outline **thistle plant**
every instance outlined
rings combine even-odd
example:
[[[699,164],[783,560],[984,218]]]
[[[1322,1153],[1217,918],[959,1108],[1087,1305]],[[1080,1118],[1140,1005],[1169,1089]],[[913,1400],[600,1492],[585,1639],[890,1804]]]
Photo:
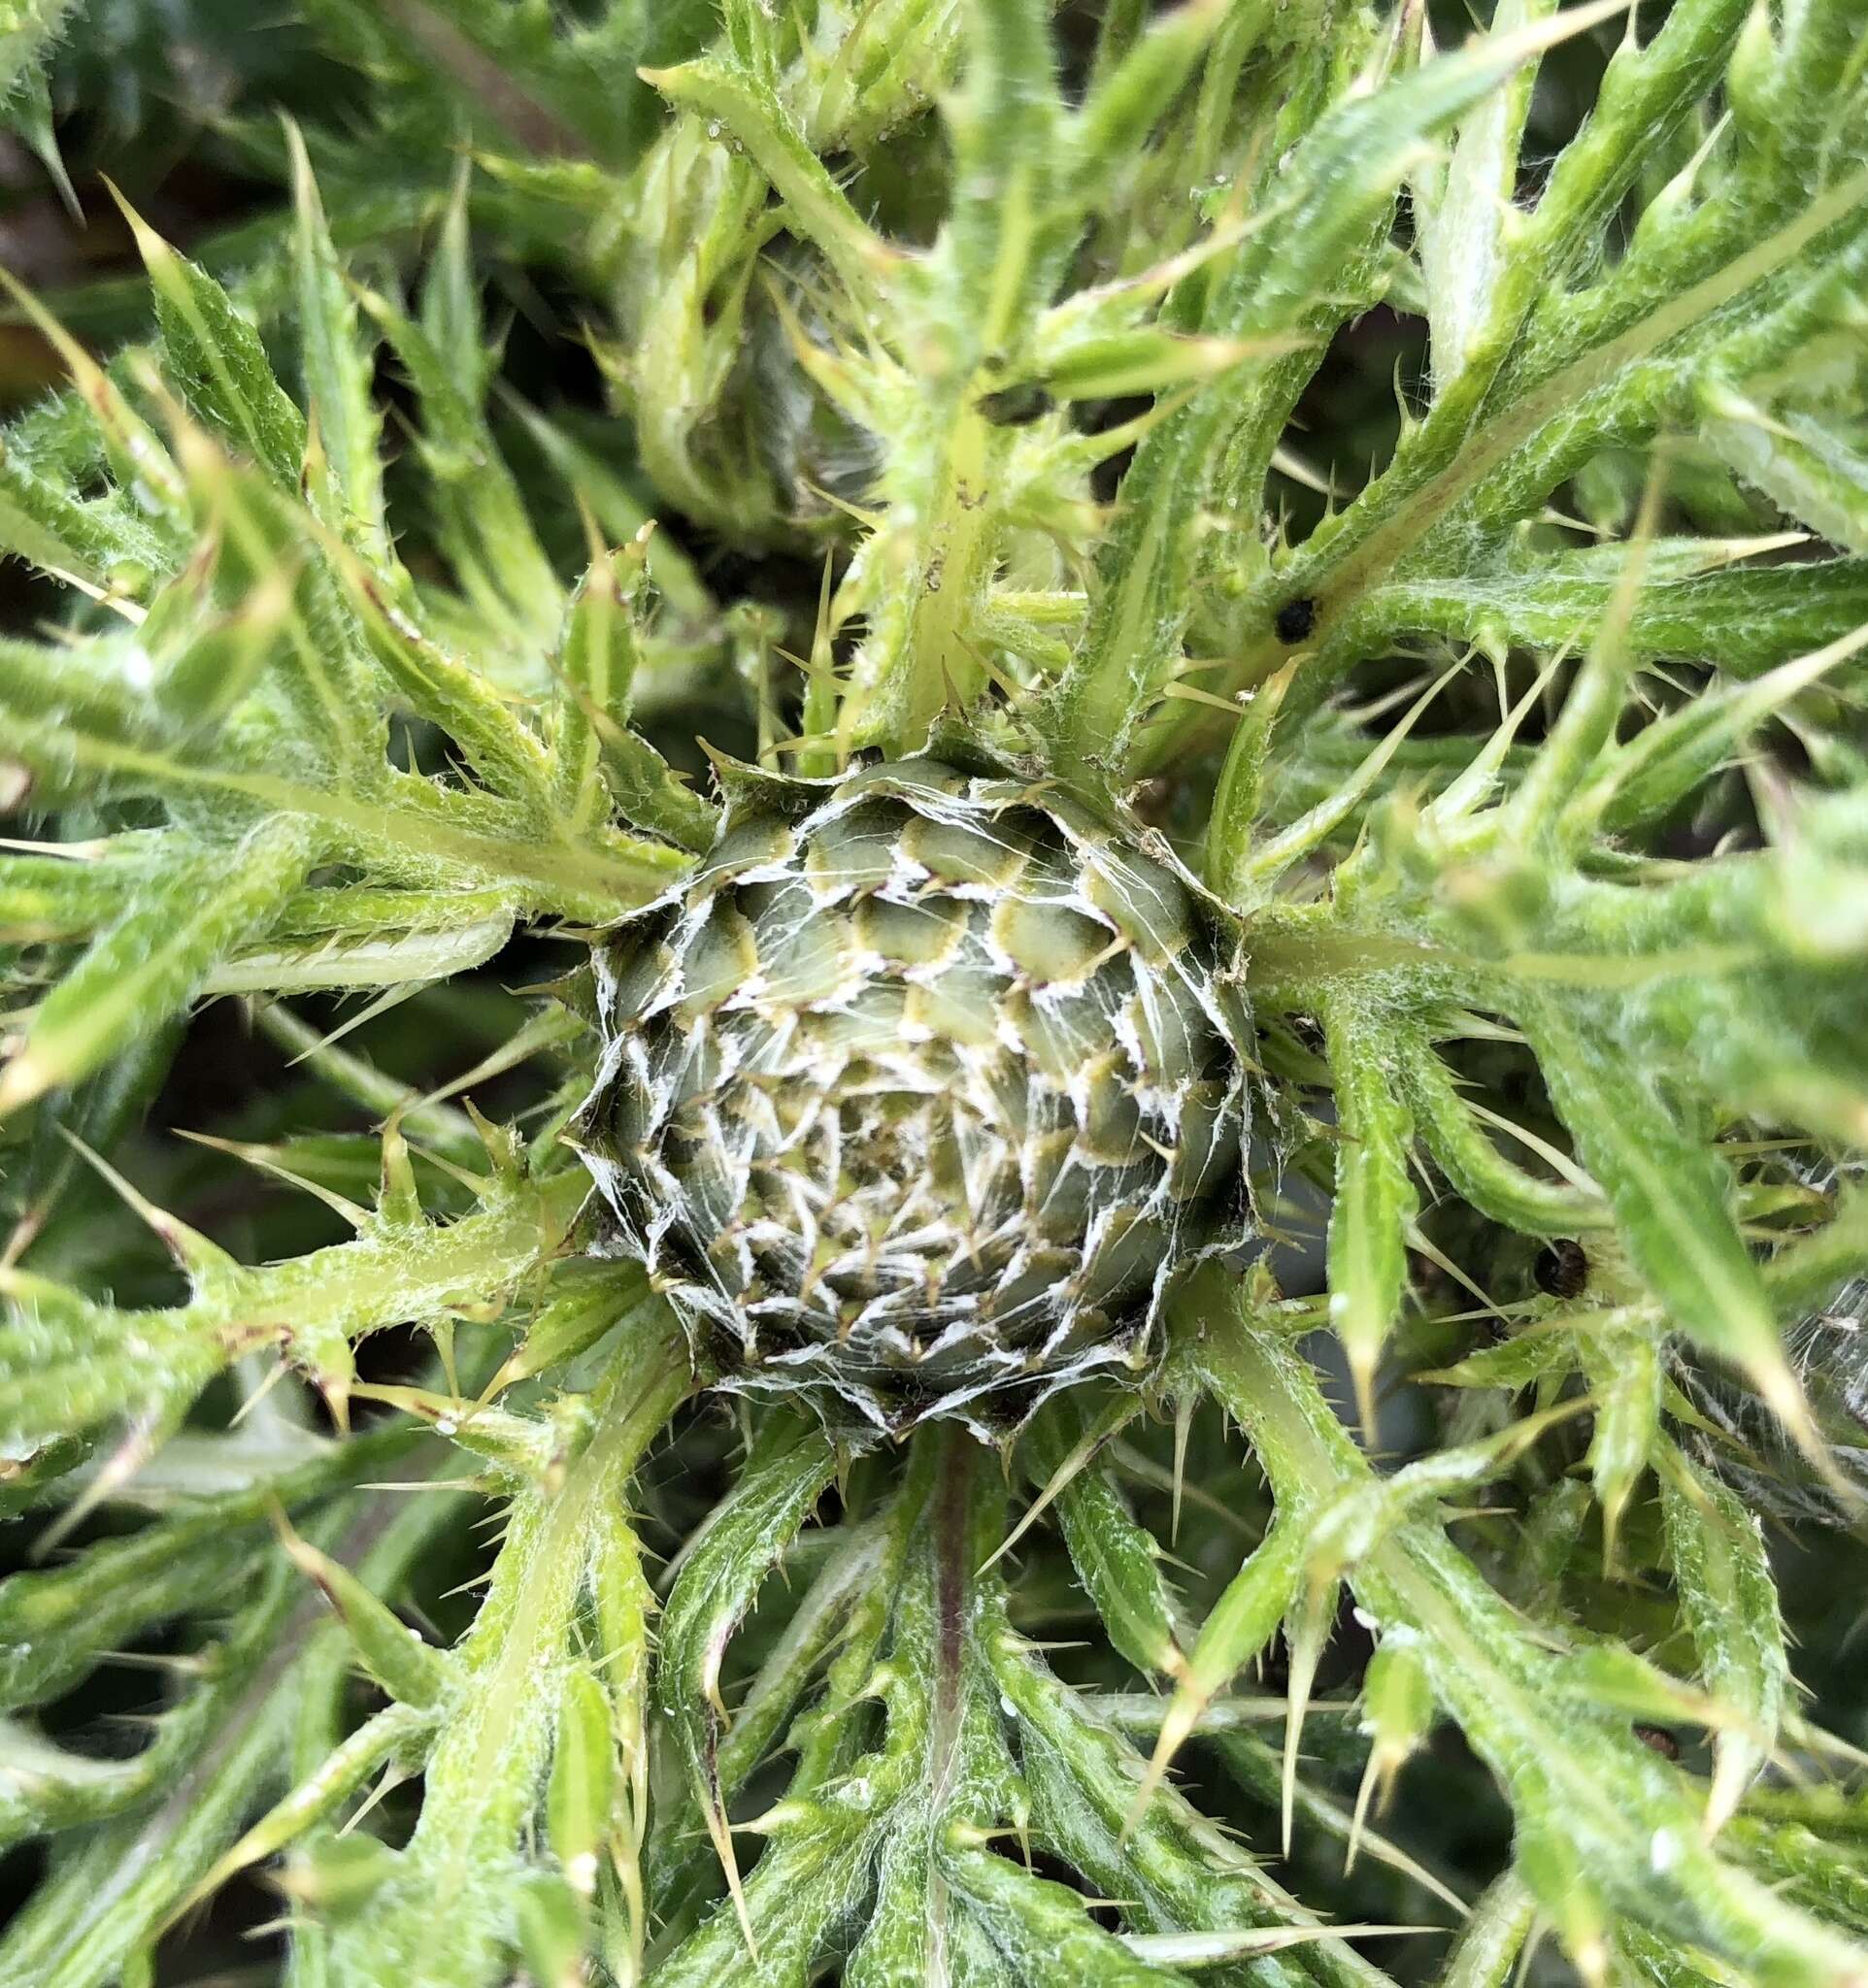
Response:
[[[30,1880],[0,1943],[3,1988],[241,1980],[304,1988],[1498,1985],[1514,1980],[1833,1988],[1868,1982],[1862,1698],[1845,1664],[1862,1521],[1867,1120],[1868,19],[1857,1],[1503,1],[1484,26],[1299,1],[802,0],[802,5],[308,0],[289,29],[26,0],[0,22],[6,116],[70,186],[87,104],[237,168],[262,211],[175,244],[118,196],[141,269],[50,297],[0,278],[59,377],[0,433],[0,546],[39,576],[1,649],[1,1483],[17,1570],[0,1582],[0,1827]],[[226,89],[199,132],[161,79],[212,45]],[[346,95],[280,84],[271,34]]]

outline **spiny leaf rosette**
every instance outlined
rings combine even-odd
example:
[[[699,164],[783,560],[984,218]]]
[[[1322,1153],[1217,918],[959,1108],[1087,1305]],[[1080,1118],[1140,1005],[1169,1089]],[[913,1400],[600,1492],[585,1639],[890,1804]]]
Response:
[[[689,881],[620,927],[597,958],[605,1050],[585,1126],[588,1161],[621,1234],[698,1334],[708,1370],[742,1392],[834,1399],[862,1425],[898,1434],[932,1416],[961,1415],[984,1431],[1017,1424],[1054,1390],[1101,1367],[1140,1376],[1158,1359],[1163,1292],[1191,1261],[1247,1240],[1248,1012],[1227,944],[1228,921],[1157,837],[1152,850],[1046,781],[974,778],[917,758],[814,783],[730,770],[723,834]]]
[[[1868,1244],[1868,30],[1863,0],[1496,0],[1472,12],[1396,0],[322,0],[0,3],[1,243],[0,422],[0,1850],[30,1894],[0,1932],[4,1987],[454,1988],[1868,1988],[1868,1727],[1851,1598],[1868,1590],[1862,1356]],[[41,299],[32,286],[133,248],[144,267]],[[79,241],[33,155],[70,177],[95,232]]]

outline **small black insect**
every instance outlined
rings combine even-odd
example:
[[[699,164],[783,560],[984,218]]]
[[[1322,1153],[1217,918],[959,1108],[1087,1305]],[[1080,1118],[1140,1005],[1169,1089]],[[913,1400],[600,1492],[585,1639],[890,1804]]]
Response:
[[[1274,620],[1275,630],[1280,640],[1286,644],[1295,644],[1309,637],[1315,625],[1317,611],[1315,602],[1308,598],[1298,598],[1287,602],[1278,611]]]
[[[1677,1762],[1682,1758],[1682,1748],[1678,1738],[1668,1730],[1649,1724],[1635,1723],[1632,1729],[1635,1737],[1645,1745],[1665,1759]]]
[[[1561,1239],[1540,1250],[1532,1266],[1533,1277],[1540,1288],[1551,1295],[1565,1299],[1573,1298],[1581,1294],[1588,1278],[1588,1261],[1583,1246],[1573,1239]]]
[[[1051,410],[1054,403],[1049,392],[1034,382],[1021,382],[982,395],[975,404],[984,420],[999,426],[1017,426],[1029,424]]]

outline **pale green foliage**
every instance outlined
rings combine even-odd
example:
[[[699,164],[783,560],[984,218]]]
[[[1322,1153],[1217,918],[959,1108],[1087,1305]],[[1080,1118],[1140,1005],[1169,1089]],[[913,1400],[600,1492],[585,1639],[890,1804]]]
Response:
[[[1420,13],[1235,0],[1049,10],[1040,0],[309,2],[308,30],[368,79],[370,114],[298,129],[242,116],[222,135],[282,190],[279,215],[183,254],[132,215],[146,279],[69,303],[137,329],[106,364],[19,291],[71,379],[3,434],[0,545],[64,588],[63,625],[0,641],[0,790],[21,829],[0,857],[9,1240],[0,1263],[0,1495],[65,1552],[0,1583],[0,1841],[50,1840],[47,1873],[0,1940],[0,1988],[144,1984],[189,1907],[264,1864],[286,1897],[288,1988],[1236,1983],[1264,1988],[1502,1985],[1539,1941],[1593,1980],[1820,1988],[1868,1982],[1868,1869],[1855,1760],[1800,1715],[1791,1633],[1748,1493],[1857,1528],[1860,1375],[1832,1351],[1868,1276],[1868,768],[1860,718],[1868,596],[1868,21],[1857,0],[1679,0],[1656,20],[1507,0],[1487,32],[1439,52]],[[576,1133],[603,1037],[585,969],[484,1029],[472,978],[517,933],[591,938],[687,882],[717,829],[712,783],[674,771],[700,712],[710,747],[815,779],[927,751],[1201,875],[1267,1100],[1252,1192],[1265,1238],[1321,1231],[1327,1290],[1287,1298],[1271,1266],[1201,1264],[1167,1289],[1155,1363],[1051,1398],[999,1461],[952,1423],[863,1446],[796,1399],[719,1408],[705,1339],[593,1217]],[[295,1064],[270,1118],[210,1151],[311,1191],[350,1233],[238,1250],[154,1205],[111,1161],[185,1202],[189,1177],[135,1136],[198,1002],[239,996]],[[600,417],[515,405],[481,289],[486,267],[552,270],[611,396]],[[1426,376],[1376,468],[1330,423],[1329,352],[1383,300],[1426,326]],[[446,1093],[406,1085],[284,1003],[362,989],[415,1004]],[[57,1710],[121,1650],[159,1638],[172,1671],[141,1747],[90,1748]],[[1512,1818],[1483,1898],[1449,1887],[1429,1773],[1476,1801],[1482,1772]],[[83,20],[50,5],[0,8],[0,90],[33,80],[61,25],[83,77]],[[1588,79],[1593,103],[1536,159],[1538,65]],[[1385,1972],[1339,1906],[1434,1928]],[[434,1342],[420,1375],[385,1380],[368,1338],[406,1326]],[[1175,1779],[1184,1745],[1238,1802],[1210,1817]],[[1376,1643],[1364,1675],[1330,1681],[1346,1606]],[[1283,1644],[1276,1740],[1242,1680]],[[140,1216],[180,1269],[165,1297],[136,1251]],[[1361,1442],[1326,1395],[1333,1349],[1355,1384]],[[471,1102],[512,1077],[530,1085],[504,1123]]]

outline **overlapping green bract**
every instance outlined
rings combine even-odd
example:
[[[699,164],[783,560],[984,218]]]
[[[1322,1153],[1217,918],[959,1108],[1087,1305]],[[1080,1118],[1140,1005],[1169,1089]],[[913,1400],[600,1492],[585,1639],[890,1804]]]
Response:
[[[60,300],[64,319],[132,339],[105,362],[17,293],[71,383],[10,422],[0,456],[0,542],[61,587],[59,620],[0,646],[0,789],[22,833],[0,858],[7,1242],[0,1264],[0,1493],[54,1557],[0,1582],[0,1837],[50,1840],[48,1874],[0,1940],[4,1988],[81,1988],[195,1967],[188,1909],[263,1863],[284,1893],[290,1988],[693,1983],[1502,1984],[1543,1928],[1595,1979],[1821,1985],[1868,1980],[1856,1762],[1802,1716],[1791,1677],[1830,1638],[1775,1572],[1747,1500],[1854,1529],[1860,1399],[1843,1350],[1868,1266],[1864,675],[1868,25],[1854,0],[1680,0],[1658,22],[1511,3],[1464,49],[1437,53],[1422,16],[1232,0],[1048,11],[1038,0],[822,0],[794,7],[315,0],[299,32],[366,78],[341,116],[282,126],[238,62],[213,144],[281,190],[278,214],[178,250],[131,219],[146,275]],[[908,756],[1007,770],[1035,818],[1105,821],[1132,803],[1235,920],[1274,1142],[1250,1156],[1268,1240],[1320,1239],[1326,1290],[1296,1297],[1301,1258],[1214,1263],[1161,1283],[1146,1370],[1057,1393],[997,1461],[951,1423],[856,1456],[783,1399],[722,1415],[655,1261],[605,1254],[570,1128],[611,1040],[643,1034],[578,972],[525,1008],[472,977],[517,932],[584,943],[686,885],[717,834],[715,799],[680,774],[696,729],[771,779],[900,784]],[[293,1065],[190,1160],[140,1133],[199,1002],[238,996]],[[9,116],[31,138],[139,39],[104,0],[0,19]],[[531,407],[489,332],[483,279],[569,297],[605,404]],[[1347,410],[1376,303],[1426,329],[1374,469]],[[409,1081],[284,1002],[359,990],[401,1002]],[[100,1746],[83,1712],[123,1651],[167,1666],[142,1745]],[[915,1192],[849,1154],[813,1208],[885,1222]],[[306,1213],[227,1216],[240,1165],[310,1190]],[[1007,946],[989,1025],[1044,1010],[1044,972]],[[1503,1795],[1472,1917],[1449,1939],[1475,1859],[1451,1828]],[[1341,1342],[1376,1462],[1324,1397],[1328,1327]],[[857,877],[832,906],[840,933],[906,909]],[[1346,1916],[1440,1929],[1383,1950]],[[1206,1816],[1170,1773],[1198,1748]]]

